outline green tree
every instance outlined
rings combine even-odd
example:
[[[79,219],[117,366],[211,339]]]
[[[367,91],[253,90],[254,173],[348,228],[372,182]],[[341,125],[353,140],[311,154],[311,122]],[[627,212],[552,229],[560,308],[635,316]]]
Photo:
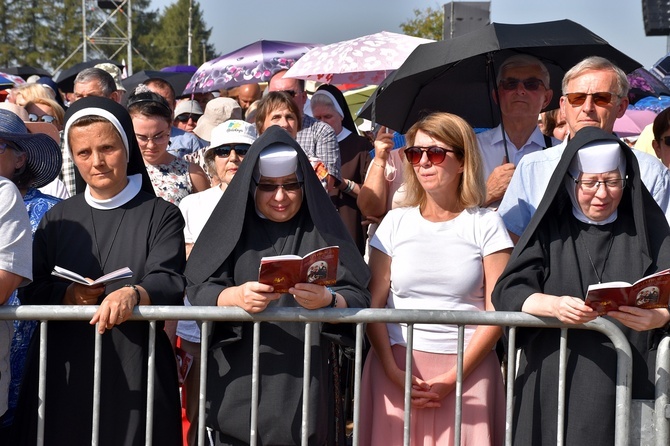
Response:
[[[436,40],[441,40],[443,35],[444,11],[440,6],[435,9],[429,7],[424,10],[414,9],[414,18],[401,23],[400,27],[404,34],[412,36]]]
[[[16,49],[13,45],[13,41],[15,33],[12,24],[14,15],[13,14],[17,8],[18,0],[5,0],[0,2],[0,66],[9,66],[13,61],[16,56]]]
[[[166,8],[160,17],[158,26],[151,34],[153,45],[151,64],[157,67],[180,64],[186,64],[188,60],[188,32],[189,0],[178,0]],[[199,2],[194,0],[192,4],[192,51],[191,64],[198,65],[217,56],[214,47],[209,41],[211,33],[211,28],[206,28]],[[203,44],[206,56],[203,61]]]

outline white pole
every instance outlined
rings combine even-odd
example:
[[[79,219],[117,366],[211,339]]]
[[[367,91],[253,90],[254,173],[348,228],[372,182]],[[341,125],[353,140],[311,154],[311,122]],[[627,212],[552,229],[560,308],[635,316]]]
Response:
[[[127,45],[127,66],[126,64],[127,75],[130,76],[133,74],[133,68],[132,57],[133,59],[132,50],[132,7],[131,0],[127,0],[127,36],[128,40]]]
[[[193,1],[189,0],[189,5],[188,28],[188,49],[187,64],[191,66],[192,56],[192,5]]]
[[[86,20],[86,0],[82,0],[82,38],[83,40],[82,44],[83,52],[82,61],[85,62],[87,61],[87,43]]]

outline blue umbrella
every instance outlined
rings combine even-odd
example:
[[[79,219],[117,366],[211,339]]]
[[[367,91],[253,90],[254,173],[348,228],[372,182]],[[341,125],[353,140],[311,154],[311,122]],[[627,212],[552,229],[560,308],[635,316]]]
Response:
[[[15,84],[13,81],[3,76],[0,76],[0,89],[5,89],[13,87]]]
[[[659,113],[670,106],[670,96],[663,95],[658,97],[646,97],[641,99],[633,105],[628,107],[633,109],[642,110],[650,110]]]

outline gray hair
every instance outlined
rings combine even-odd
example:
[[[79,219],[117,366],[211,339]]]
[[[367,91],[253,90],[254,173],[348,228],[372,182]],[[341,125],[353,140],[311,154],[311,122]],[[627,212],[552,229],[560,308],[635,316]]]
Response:
[[[501,65],[498,72],[496,82],[498,84],[504,79],[503,75],[507,69],[513,68],[530,67],[538,67],[541,71],[541,79],[547,89],[550,89],[550,74],[545,64],[536,57],[528,54],[517,54],[507,58]]]
[[[88,83],[94,81],[98,82],[101,88],[102,94],[106,97],[110,97],[117,89],[116,84],[112,76],[107,72],[99,68],[87,68],[78,73],[74,81],[75,84],[80,83]]]
[[[564,95],[568,93],[567,88],[568,83],[575,78],[581,76],[584,72],[593,70],[600,71],[612,71],[616,76],[617,87],[618,91],[616,92],[611,92],[618,94],[620,98],[627,97],[630,87],[626,74],[617,66],[609,60],[599,56],[592,56],[584,59],[568,70],[564,76],[562,83],[562,92]]]

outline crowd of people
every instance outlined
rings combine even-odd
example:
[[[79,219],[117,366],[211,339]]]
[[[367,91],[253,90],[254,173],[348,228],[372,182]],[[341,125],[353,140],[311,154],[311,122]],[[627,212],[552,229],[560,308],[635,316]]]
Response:
[[[102,339],[99,429],[101,445],[141,445],[145,440],[149,342],[155,342],[153,442],[162,445],[197,445],[201,336],[208,336],[206,412],[207,444],[236,446],[250,443],[253,322],[215,322],[207,334],[193,321],[165,321],[152,339],[149,322],[128,320],[137,305],[236,306],[253,315],[269,308],[379,308],[445,311],[517,311],[578,325],[605,316],[623,331],[633,350],[632,398],[654,399],[655,349],[670,327],[669,309],[621,306],[603,316],[584,302],[589,284],[635,280],[670,267],[670,109],[659,114],[653,125],[653,155],[632,149],[613,133],[614,123],[627,110],[629,85],[625,73],[610,61],[593,55],[565,72],[561,92],[551,91],[549,72],[541,60],[521,53],[502,62],[491,95],[501,112],[501,125],[477,134],[463,118],[446,112],[430,111],[409,129],[400,148],[392,130],[381,126],[371,140],[361,134],[338,87],[323,84],[308,98],[304,82],[277,71],[266,86],[248,84],[231,91],[181,98],[168,81],[155,77],[126,92],[117,67],[108,63],[80,71],[70,92],[63,92],[48,78],[11,89],[0,109],[0,302],[10,305],[94,305],[92,320],[49,322],[44,443],[89,444],[91,437],[95,335]],[[346,444],[349,403],[346,350],[354,345],[355,331],[350,324],[314,323],[307,334],[303,323],[277,321],[260,324],[258,444],[299,445],[304,421],[310,445]],[[459,328],[446,324],[415,324],[411,370],[406,369],[408,326],[402,323],[370,323],[365,330],[369,341],[360,391],[361,419],[355,430],[361,445],[400,444],[404,436],[405,375],[411,373],[411,445],[451,445],[453,440]],[[555,444],[559,434],[570,445],[613,444],[617,353],[606,336],[592,331],[572,330],[568,338],[565,431],[556,431],[560,331],[524,328],[518,332],[519,362],[514,389],[512,436],[514,445]],[[505,434],[505,389],[497,346],[504,341],[504,331],[491,325],[464,329],[461,443],[501,445]],[[33,321],[2,321],[0,335],[0,444],[35,444],[37,436],[40,327]],[[297,283],[286,294],[258,281],[258,267],[263,256],[303,255],[333,244],[340,250],[335,284]],[[132,270],[130,279],[88,286],[51,275],[57,266],[94,280],[126,266]],[[303,376],[304,342],[311,345],[310,376]],[[307,420],[302,420],[303,386],[310,386]],[[554,95],[560,95],[560,109],[546,110]],[[178,367],[176,357],[191,364],[186,373]]]

